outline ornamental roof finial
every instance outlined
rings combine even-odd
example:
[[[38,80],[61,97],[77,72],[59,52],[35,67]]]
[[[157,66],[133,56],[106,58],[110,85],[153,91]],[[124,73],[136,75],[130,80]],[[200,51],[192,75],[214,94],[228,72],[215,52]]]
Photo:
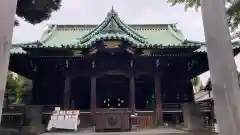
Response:
[[[108,16],[117,16],[118,15],[116,11],[114,10],[114,6],[112,4],[112,7],[109,13],[108,12]]]
[[[114,5],[112,5],[112,7],[111,11],[114,11]]]

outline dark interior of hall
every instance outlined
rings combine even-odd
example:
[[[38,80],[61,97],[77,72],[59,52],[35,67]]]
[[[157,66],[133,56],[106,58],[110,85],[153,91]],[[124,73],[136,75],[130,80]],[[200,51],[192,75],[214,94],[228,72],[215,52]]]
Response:
[[[61,106],[63,101],[63,97],[64,81],[65,78],[62,75],[58,70],[53,71],[49,70],[39,70],[39,71],[33,84],[32,97],[31,101],[35,104],[48,105],[52,105]]]
[[[137,110],[154,110],[155,106],[155,99],[154,84],[154,80],[152,76],[148,75],[139,75],[135,80],[135,105]]]
[[[97,84],[96,88],[97,96],[97,108],[130,108],[130,90],[129,77],[122,75],[104,75],[97,78]],[[63,97],[64,79],[60,74],[52,72],[50,76],[40,77],[35,81],[35,90],[33,95],[39,95],[36,97],[34,97],[36,103],[40,104],[61,105],[63,101]],[[155,106],[154,77],[150,75],[140,75],[135,78],[135,106],[137,110],[153,110]],[[91,98],[91,84],[89,76],[80,76],[73,79],[71,83],[71,99],[70,104],[73,109],[90,110]],[[174,81],[174,79],[166,79],[162,80],[161,89],[161,97],[164,103],[169,103],[184,102],[193,100],[192,91],[190,84],[188,86],[180,81]],[[48,85],[50,80],[53,80],[50,85]]]
[[[96,79],[98,80],[97,81],[96,91],[97,95],[97,108],[130,108],[130,93],[129,78],[124,76],[125,75],[104,75]],[[135,105],[137,110],[150,110],[154,109],[155,104],[155,100],[154,87],[153,77],[145,75],[142,75],[137,78],[135,78]],[[90,100],[91,94],[91,86],[90,77],[88,76],[82,76],[74,79],[71,84],[71,100],[73,109],[90,110],[91,98]]]
[[[80,76],[75,78],[72,80],[71,87],[71,105],[73,109],[86,110],[90,110],[90,106],[91,102],[90,98],[91,96],[91,84],[90,77],[88,76]]]
[[[129,86],[129,79],[126,77],[122,75],[105,75],[103,76],[98,78],[97,81],[97,91],[96,89],[97,95],[97,107],[100,108],[128,108],[130,104],[129,100],[130,96],[129,91],[130,93]]]

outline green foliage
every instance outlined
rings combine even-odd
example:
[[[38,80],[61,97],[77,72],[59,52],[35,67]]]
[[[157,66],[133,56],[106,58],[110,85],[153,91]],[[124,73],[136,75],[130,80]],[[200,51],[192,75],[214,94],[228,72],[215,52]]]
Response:
[[[234,0],[236,1],[232,2],[230,7],[228,8],[227,13],[229,17],[229,22],[230,26],[232,29],[233,30],[234,30],[239,26],[240,22],[240,0]]]
[[[201,90],[205,89],[204,88],[204,86],[201,81],[199,88]]]
[[[51,13],[58,10],[60,8],[61,4],[61,0],[18,0],[17,7],[17,9],[16,13],[19,17],[24,19],[28,22],[32,24],[36,24],[48,19],[51,17]],[[18,21],[17,22],[16,20],[15,25],[18,25]]]
[[[195,8],[197,11],[201,4],[200,1],[202,0],[167,0],[168,3],[171,3],[172,6],[174,6],[178,4],[185,4],[185,10],[187,10],[189,8]]]
[[[8,71],[7,80],[6,88],[7,90],[7,99],[9,104],[15,104],[17,105],[22,104],[23,99],[23,95],[26,91],[26,87],[24,79],[22,76],[13,76],[13,73],[9,72]]]
[[[227,1],[230,5],[227,9],[228,20],[229,24],[232,29],[233,30],[234,30],[239,26],[240,22],[240,0],[227,0]],[[178,4],[185,4],[185,10],[187,10],[189,8],[195,8],[197,11],[198,9],[201,5],[201,0],[167,0],[168,3],[171,3],[172,6],[174,6]]]
[[[201,82],[199,77],[196,77],[191,80],[193,86],[196,87],[201,83],[199,82]]]
[[[195,92],[199,91],[201,83],[201,81],[199,77],[194,77],[196,78],[191,79],[191,84],[192,82],[194,92]]]

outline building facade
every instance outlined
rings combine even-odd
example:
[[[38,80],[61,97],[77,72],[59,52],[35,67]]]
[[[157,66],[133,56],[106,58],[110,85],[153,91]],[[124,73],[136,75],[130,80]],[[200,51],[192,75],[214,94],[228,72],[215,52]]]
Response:
[[[150,116],[159,123],[166,121],[181,121],[181,105],[187,103],[194,103],[194,97],[193,88],[191,82],[192,78],[208,70],[208,64],[205,43],[197,42],[186,40],[180,30],[176,28],[176,24],[134,24],[128,25],[123,22],[116,11],[112,9],[101,23],[97,25],[50,25],[39,41],[29,43],[13,45],[9,69],[32,80],[33,81],[32,96],[32,104],[46,106],[51,105],[56,106],[60,106],[65,109],[77,109],[81,110],[82,120],[87,125],[94,122],[95,115],[103,108],[129,108],[132,113],[136,112],[140,115],[145,116]],[[235,55],[239,52],[239,46],[235,43],[233,47]]]

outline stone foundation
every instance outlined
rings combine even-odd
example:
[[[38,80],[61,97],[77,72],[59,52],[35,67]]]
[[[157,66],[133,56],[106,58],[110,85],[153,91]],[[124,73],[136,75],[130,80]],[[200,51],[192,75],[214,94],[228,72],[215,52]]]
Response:
[[[26,107],[25,118],[24,123],[21,129],[20,128],[21,132],[40,133],[39,134],[44,132],[45,131],[45,127],[42,123],[42,106],[30,105],[32,106],[28,106]]]
[[[40,135],[38,133],[34,133],[24,132],[19,132],[18,130],[12,129],[6,129],[1,127],[0,130],[0,135]]]

